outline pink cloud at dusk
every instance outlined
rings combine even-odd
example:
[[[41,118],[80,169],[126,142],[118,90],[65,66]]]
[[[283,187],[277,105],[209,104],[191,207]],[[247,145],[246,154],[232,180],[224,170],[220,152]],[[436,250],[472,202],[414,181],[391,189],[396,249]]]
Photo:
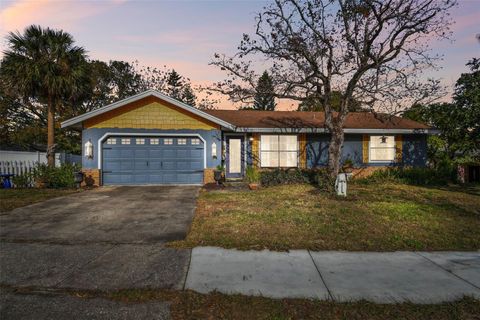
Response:
[[[173,68],[190,79],[194,85],[206,86],[225,77],[224,72],[208,64],[211,60],[215,52],[231,55],[235,52],[243,33],[252,33],[254,29],[254,15],[268,2],[255,0],[233,1],[180,1],[72,0],[0,0],[0,50],[5,50],[5,37],[9,31],[22,30],[29,25],[36,24],[65,30],[73,35],[78,44],[86,48],[91,59],[137,61],[144,66]],[[462,72],[466,71],[465,63],[474,56],[480,57],[480,44],[474,37],[480,32],[480,0],[460,0],[458,7],[453,10],[451,16],[455,23],[452,27],[452,41],[436,42],[432,40],[431,46],[433,53],[445,56],[441,64],[442,70],[429,72],[428,77],[441,78],[446,86],[452,91],[453,85]],[[292,101],[278,101],[279,109],[292,109]],[[222,97],[221,108],[234,108],[240,106],[231,103]]]
[[[34,1],[28,0],[21,0],[13,2],[3,1],[0,7],[0,32],[3,33],[7,31],[20,30],[31,24],[38,24],[55,28],[72,29],[80,22],[86,18],[98,14],[126,1],[124,0],[83,1],[67,0],[60,1],[52,0],[38,0]]]

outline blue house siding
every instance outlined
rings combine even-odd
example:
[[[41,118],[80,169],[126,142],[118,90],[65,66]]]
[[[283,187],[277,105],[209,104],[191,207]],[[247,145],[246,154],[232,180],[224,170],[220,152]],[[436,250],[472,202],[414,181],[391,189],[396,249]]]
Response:
[[[426,135],[418,134],[404,134],[403,140],[402,165],[409,166],[425,166],[427,159],[426,150],[427,146],[426,139]],[[328,161],[328,148],[330,138],[328,134],[309,134],[307,137],[307,167],[312,168],[326,166]],[[351,159],[356,167],[367,166],[380,166],[399,165],[396,163],[370,163],[364,164],[362,159],[363,139],[363,135],[359,134],[346,134],[344,144],[342,150],[342,160]]]
[[[189,130],[185,129],[181,130],[168,130],[146,129],[113,128],[91,128],[87,129],[84,129],[82,133],[82,146],[89,140],[93,143],[93,150],[94,154],[92,159],[88,159],[82,155],[82,166],[86,169],[98,169],[98,140],[108,132],[129,134],[140,133],[145,133],[158,135],[161,134],[198,134],[205,140],[205,144],[207,159],[207,168],[213,168],[221,164],[221,148],[222,134],[220,130]],[[212,143],[215,142],[217,146],[217,158],[212,158]]]
[[[414,134],[410,135],[403,135],[403,151],[402,153],[403,165],[408,166],[425,166],[427,162],[427,136],[420,134]]]
[[[328,153],[329,139],[329,135],[325,134],[308,134],[307,137],[306,149],[307,155],[307,168],[313,168],[317,167],[326,166],[328,161]]]
[[[326,166],[328,161],[328,150],[330,138],[329,134],[309,134],[307,137],[307,167],[312,168]],[[345,139],[342,151],[342,160],[351,159],[356,167],[363,165],[362,158],[362,135],[358,134],[353,134],[351,135],[345,135]]]

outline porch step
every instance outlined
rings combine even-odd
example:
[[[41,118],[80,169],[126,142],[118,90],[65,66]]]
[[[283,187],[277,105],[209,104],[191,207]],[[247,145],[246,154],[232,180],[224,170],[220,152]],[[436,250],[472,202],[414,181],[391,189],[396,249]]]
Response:
[[[235,188],[246,188],[247,186],[247,184],[243,181],[240,179],[233,180],[231,179],[227,179],[224,183],[224,184],[226,187]]]

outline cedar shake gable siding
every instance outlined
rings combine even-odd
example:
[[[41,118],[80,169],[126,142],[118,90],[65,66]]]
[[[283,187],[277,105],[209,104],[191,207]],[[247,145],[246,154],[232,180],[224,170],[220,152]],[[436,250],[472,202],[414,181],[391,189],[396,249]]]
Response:
[[[121,107],[99,115],[84,121],[84,128],[124,128],[147,129],[180,130],[178,129],[199,129],[204,130],[219,129],[218,125],[189,112],[181,109],[152,95],[143,99],[133,102]]]

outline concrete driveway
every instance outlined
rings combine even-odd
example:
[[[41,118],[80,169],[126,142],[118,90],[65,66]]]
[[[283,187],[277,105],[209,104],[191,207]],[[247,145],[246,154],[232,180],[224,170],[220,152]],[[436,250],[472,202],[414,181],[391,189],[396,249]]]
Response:
[[[54,199],[0,214],[0,221],[0,315],[9,318],[36,318],[38,312],[31,305],[49,305],[53,308],[50,315],[58,313],[57,319],[71,319],[61,308],[64,298],[72,306],[71,315],[86,308],[93,311],[88,318],[118,318],[118,308],[114,304],[93,300],[74,301],[65,296],[52,297],[47,293],[53,290],[94,290],[107,291],[125,289],[180,289],[184,287],[190,256],[190,250],[178,250],[165,247],[165,242],[184,238],[188,231],[192,220],[199,188],[190,186],[141,186],[135,187],[106,187]],[[132,318],[150,318],[148,310],[164,310],[155,317],[161,319],[168,318],[168,305],[160,302],[154,306],[141,304],[125,306],[122,315],[136,315]],[[14,293],[19,289],[25,290],[34,287],[36,293],[45,291],[45,294],[25,295]]]
[[[111,243],[115,244],[130,243],[156,243],[174,240],[183,239],[188,231],[194,212],[196,198],[199,188],[191,186],[147,186],[129,187],[106,187],[50,200],[4,213],[0,215],[0,239],[8,241],[45,242],[71,244],[100,243]]]

